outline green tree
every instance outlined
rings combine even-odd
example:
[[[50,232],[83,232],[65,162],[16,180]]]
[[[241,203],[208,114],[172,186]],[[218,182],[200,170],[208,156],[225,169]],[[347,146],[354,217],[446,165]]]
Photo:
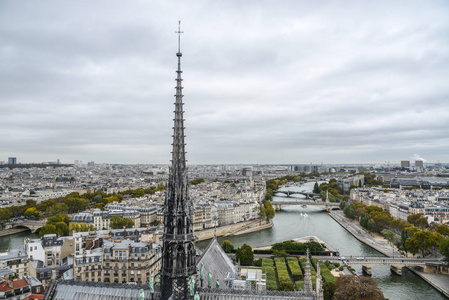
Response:
[[[71,234],[74,232],[72,231],[79,232],[80,232],[80,225],[77,223],[71,222],[69,225],[69,234]]]
[[[441,254],[445,256],[445,259],[448,266],[449,264],[449,237],[445,237],[447,238],[442,239],[440,243],[439,250]]]
[[[11,215],[11,214],[9,210],[4,208],[0,208],[0,225],[1,229],[3,229],[5,224],[10,221]]]
[[[123,218],[119,216],[111,216],[110,221],[110,227],[113,229],[122,229],[123,227],[128,228],[130,228],[134,227],[134,223],[131,219],[127,218]]]
[[[275,214],[274,208],[273,207],[270,201],[264,201],[263,205],[265,209],[266,213],[266,215],[267,219],[271,219],[274,218]]]
[[[415,214],[413,214],[408,216],[407,218],[407,222],[409,222],[411,224],[416,226],[416,222],[420,217],[421,219],[421,214],[419,213]]]
[[[222,245],[221,246],[224,251],[224,252],[228,253],[232,253],[234,250],[234,246],[230,241],[226,240],[222,243]]]
[[[408,251],[415,255],[416,253],[421,252],[422,256],[429,254],[432,249],[438,247],[440,241],[443,237],[438,233],[433,233],[427,230],[420,230],[413,235],[413,236],[408,239],[405,244]]]
[[[40,237],[41,237],[47,234],[55,234],[56,232],[56,226],[52,224],[46,224],[48,225],[44,225],[39,232]]]
[[[415,222],[415,226],[423,230],[429,227],[429,225],[427,219],[428,218],[422,217],[418,218]]]
[[[318,194],[320,193],[320,189],[318,183],[319,182],[315,182],[313,190],[313,193]]]
[[[42,216],[40,212],[34,207],[30,207],[25,211],[24,216],[30,219],[37,220],[39,220]]]
[[[47,220],[47,224],[51,224],[55,223],[62,222],[66,223],[68,225],[70,222],[70,217],[66,214],[57,214],[53,216],[48,218]]]
[[[398,239],[396,235],[393,231],[385,229],[381,232],[381,233],[383,237],[385,237],[388,241],[391,246],[391,244],[395,245],[396,244]]]
[[[26,206],[29,207],[35,207],[36,205],[36,201],[31,199],[27,199],[29,200],[26,200]]]
[[[254,253],[252,249],[249,245],[245,244],[236,250],[236,258],[240,263],[241,265],[248,266],[252,264],[254,259]]]
[[[68,236],[69,234],[69,226],[64,222],[57,222],[52,224],[54,225],[56,230],[55,233],[59,236]]]
[[[445,224],[441,225],[438,225],[435,231],[439,233],[443,236],[449,236],[449,226]]]
[[[327,300],[332,300],[334,295],[337,288],[337,286],[335,283],[331,282],[324,282],[323,287],[323,291],[324,299]]]
[[[369,221],[367,223],[367,230],[371,233],[375,232],[377,227],[375,221],[373,219],[369,219]]]

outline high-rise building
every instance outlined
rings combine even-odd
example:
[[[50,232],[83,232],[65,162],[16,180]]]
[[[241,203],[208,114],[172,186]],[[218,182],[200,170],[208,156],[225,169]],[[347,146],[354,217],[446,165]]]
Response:
[[[164,209],[164,231],[161,276],[161,287],[162,299],[184,300],[193,298],[189,295],[189,283],[190,276],[196,274],[196,268],[193,225],[194,221],[193,216],[193,204],[189,195],[185,153],[184,130],[183,105],[181,60],[182,54],[180,50],[180,34],[182,33],[179,27],[178,32],[178,51],[176,55],[178,59],[178,65],[176,82],[175,109],[172,160],[172,164],[169,173],[169,179],[167,187]]]
[[[15,157],[9,157],[8,160],[8,164],[17,164],[17,158]]]
[[[418,168],[423,168],[423,161],[421,160],[416,160],[415,163],[415,167]]]
[[[406,168],[410,168],[410,161],[401,161],[401,168],[406,169]]]

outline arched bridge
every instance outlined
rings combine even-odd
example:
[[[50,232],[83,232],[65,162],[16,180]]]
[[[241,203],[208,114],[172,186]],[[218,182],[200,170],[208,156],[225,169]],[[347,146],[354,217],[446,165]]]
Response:
[[[276,197],[291,197],[291,195],[303,195],[307,198],[305,199],[311,199],[315,196],[319,196],[320,195],[308,192],[301,191],[287,190],[277,190],[274,192]]]
[[[309,206],[319,206],[329,211],[335,209],[339,209],[339,203],[335,202],[316,201],[308,200],[272,200],[271,202],[274,209],[277,210],[281,210],[283,207],[296,205]]]
[[[11,228],[25,228],[30,229],[32,233],[35,233],[41,229],[46,223],[45,221],[36,221],[28,220],[24,220],[22,221],[17,221],[13,223],[9,224],[11,225]]]
[[[390,265],[391,270],[398,275],[402,275],[402,267],[418,267],[425,271],[430,268],[430,269],[434,269],[439,266],[443,266],[445,264],[437,259],[409,258],[403,257],[392,258],[390,257],[351,257],[349,258],[341,257],[339,258],[326,258],[330,261],[343,263],[347,265],[362,265],[362,269],[366,274],[371,275],[371,268],[377,265]]]

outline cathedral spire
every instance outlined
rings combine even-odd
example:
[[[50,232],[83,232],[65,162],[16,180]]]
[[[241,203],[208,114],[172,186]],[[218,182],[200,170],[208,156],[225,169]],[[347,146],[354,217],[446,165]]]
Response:
[[[190,276],[196,274],[193,226],[193,205],[188,192],[188,182],[186,163],[183,105],[181,60],[182,54],[180,51],[180,35],[182,32],[178,23],[178,51],[176,55],[178,59],[178,64],[175,90],[174,117],[172,158],[165,198],[164,211],[164,229],[162,263],[161,275],[162,279],[161,285],[162,299],[182,300],[191,298],[188,292],[188,281]]]

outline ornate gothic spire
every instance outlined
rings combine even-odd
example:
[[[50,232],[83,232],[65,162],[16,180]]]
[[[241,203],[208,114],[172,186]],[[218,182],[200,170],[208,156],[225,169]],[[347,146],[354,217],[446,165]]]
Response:
[[[308,294],[312,294],[313,292],[313,288],[311,272],[310,267],[309,253],[309,249],[307,248],[306,258],[306,262],[304,278],[304,289],[303,287],[304,292]]]
[[[324,293],[322,285],[322,279],[320,271],[320,266],[321,262],[319,261],[317,262],[316,287],[316,300],[324,300]]]
[[[193,205],[188,192],[188,181],[186,165],[184,133],[183,105],[181,60],[182,54],[180,48],[180,25],[179,23],[178,36],[178,51],[176,55],[178,59],[178,68],[177,70],[174,118],[173,150],[168,184],[166,189],[166,193],[164,209],[164,231],[163,246],[162,267],[161,274],[162,280],[161,285],[162,299],[190,299],[188,284],[189,277],[196,273],[193,226]]]

